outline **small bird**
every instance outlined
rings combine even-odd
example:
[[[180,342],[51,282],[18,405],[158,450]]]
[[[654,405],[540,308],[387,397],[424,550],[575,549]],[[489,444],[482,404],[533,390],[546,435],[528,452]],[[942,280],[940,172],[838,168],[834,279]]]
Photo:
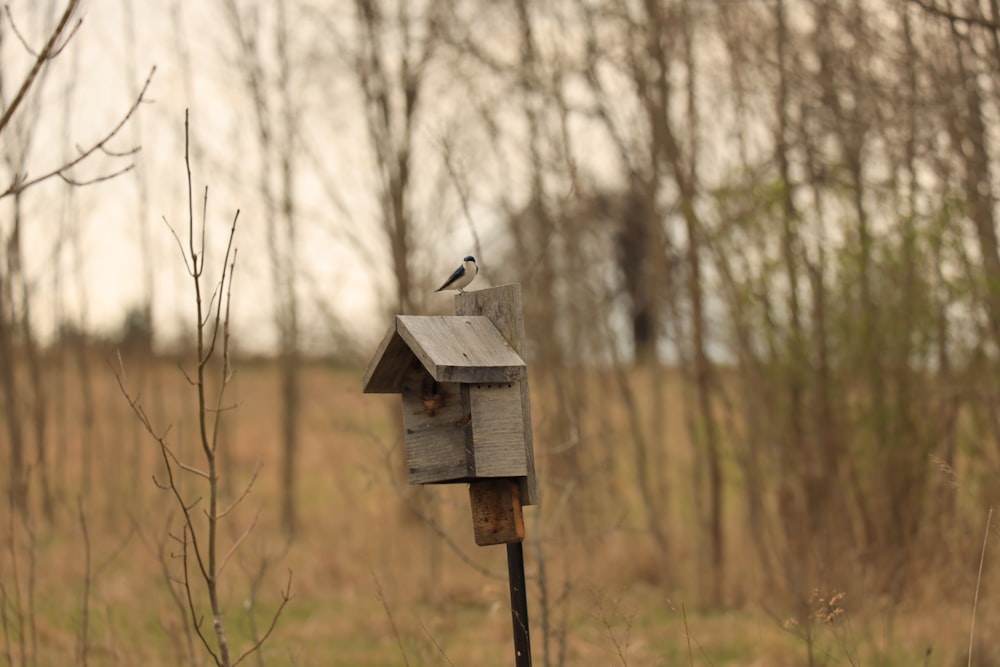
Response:
[[[478,272],[478,268],[475,258],[471,255],[465,257],[461,266],[456,269],[442,286],[434,292],[439,292],[448,289],[454,289],[460,292],[464,292],[464,288],[468,286],[476,276]]]

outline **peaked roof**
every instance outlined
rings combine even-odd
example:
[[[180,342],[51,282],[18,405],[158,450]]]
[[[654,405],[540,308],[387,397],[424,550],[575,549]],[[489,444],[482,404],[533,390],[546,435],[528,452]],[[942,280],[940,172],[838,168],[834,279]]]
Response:
[[[403,375],[416,358],[437,382],[502,383],[522,380],[526,375],[526,364],[510,346],[491,321],[485,316],[415,316],[397,315],[368,366],[363,378],[363,392],[368,393],[398,393],[401,389]]]

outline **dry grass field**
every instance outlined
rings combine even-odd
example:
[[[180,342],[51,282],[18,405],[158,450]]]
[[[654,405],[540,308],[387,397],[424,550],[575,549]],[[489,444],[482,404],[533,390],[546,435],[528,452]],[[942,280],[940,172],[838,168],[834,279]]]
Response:
[[[413,489],[403,486],[393,398],[360,394],[360,370],[314,362],[304,369],[297,490],[300,524],[298,537],[288,544],[280,527],[277,371],[269,361],[238,362],[220,448],[225,504],[238,496],[260,466],[251,491],[226,519],[221,541],[224,553],[254,524],[221,572],[221,586],[230,640],[238,653],[268,626],[290,572],[292,596],[264,648],[243,664],[296,665],[513,665],[504,549],[474,546],[465,485]],[[724,609],[708,609],[699,604],[693,511],[682,500],[690,453],[676,404],[684,399],[667,375],[664,438],[677,489],[670,506],[673,574],[664,576],[643,519],[630,458],[616,454],[626,436],[623,414],[608,412],[602,446],[583,458],[584,479],[567,479],[554,462],[563,443],[545,441],[553,415],[553,388],[539,381],[532,388],[537,454],[543,493],[542,506],[527,508],[529,593],[534,658],[537,665],[695,665],[775,667],[807,664],[806,634],[812,634],[814,665],[965,665],[982,534],[968,536],[965,564],[945,572],[929,568],[920,589],[908,589],[897,603],[866,596],[860,584],[808,622],[764,589],[743,544],[729,540]],[[49,366],[48,480],[55,503],[51,520],[41,511],[41,469],[31,468],[31,514],[21,518],[5,501],[0,522],[0,665],[176,665],[209,663],[167,578],[178,574],[178,513],[168,493],[155,485],[163,467],[155,444],[136,420],[115,382],[114,361],[96,353],[90,358],[91,380],[85,387],[72,367]],[[129,380],[150,417],[183,461],[197,464],[195,395],[174,362],[124,358]],[[977,616],[975,665],[1000,665],[1000,613],[989,544]],[[735,499],[726,513],[731,535],[739,535],[741,515]],[[187,476],[183,488],[192,500],[201,498],[197,480]]]

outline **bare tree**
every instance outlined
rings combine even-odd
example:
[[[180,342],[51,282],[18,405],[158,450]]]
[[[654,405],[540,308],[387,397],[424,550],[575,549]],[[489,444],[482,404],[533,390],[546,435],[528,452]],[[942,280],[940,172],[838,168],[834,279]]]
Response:
[[[12,95],[6,89],[6,79],[0,75],[0,134],[4,138],[4,158],[9,176],[6,186],[0,186],[0,201],[9,200],[13,215],[10,230],[3,237],[4,262],[0,269],[0,375],[2,381],[8,434],[11,443],[9,472],[10,496],[15,507],[24,509],[27,501],[25,434],[21,417],[26,407],[30,416],[40,469],[44,512],[52,517],[52,496],[49,484],[46,423],[48,411],[36,338],[32,330],[31,297],[28,281],[23,272],[23,195],[34,186],[56,177],[73,186],[81,186],[108,180],[131,169],[138,146],[122,152],[113,148],[113,142],[143,102],[155,67],[120,120],[97,139],[78,147],[76,155],[59,164],[46,166],[35,175],[27,163],[28,149],[37,130],[39,95],[51,65],[79,30],[82,20],[72,21],[79,7],[79,0],[69,0],[46,35],[43,47],[32,47],[20,28],[10,7],[6,7],[6,21],[0,18],[0,44],[13,33],[31,58],[31,68],[23,78],[15,81]],[[83,178],[76,171],[102,154],[124,163],[122,167]],[[22,345],[33,392],[29,401],[17,388],[15,361],[23,356],[14,352]]]
[[[396,311],[402,313],[412,313],[417,302],[412,258],[414,251],[414,212],[412,206],[412,169],[415,127],[423,106],[426,71],[438,39],[438,4],[435,0],[416,8],[409,3],[396,3],[394,11],[389,11],[380,0],[357,0],[354,4],[357,43],[352,58],[353,70],[361,89],[368,140],[374,153],[382,232],[389,246],[396,289]]]
[[[294,88],[290,31],[285,3],[276,4],[273,24],[262,23],[257,11],[243,11],[231,0],[224,0],[226,15],[239,49],[239,66],[256,121],[256,139],[259,150],[258,187],[265,207],[267,246],[274,310],[274,322],[279,334],[282,458],[282,516],[286,534],[293,538],[297,525],[295,495],[296,463],[299,444],[300,376],[300,331],[297,286],[301,269],[299,265],[297,233],[296,181],[300,140],[297,130],[302,114]],[[269,72],[268,64],[273,60],[277,66],[276,72]],[[273,51],[267,51],[265,44],[271,44]]]
[[[233,218],[218,282],[206,283],[207,188],[205,192],[200,230],[195,225],[194,201],[189,147],[186,141],[185,148],[188,201],[187,248],[174,233],[192,281],[195,310],[195,369],[193,375],[184,374],[194,389],[197,405],[198,437],[204,468],[182,460],[167,439],[170,428],[158,430],[149,419],[137,395],[129,386],[124,366],[120,363],[116,376],[121,390],[137,418],[158,446],[166,476],[156,484],[171,496],[182,516],[181,533],[172,537],[180,549],[181,571],[177,577],[181,583],[190,615],[189,620],[206,651],[217,665],[228,667],[238,664],[257,651],[269,637],[290,598],[291,574],[269,626],[263,633],[255,633],[254,643],[237,655],[232,654],[227,634],[220,588],[220,578],[231,557],[254,528],[256,517],[225,553],[220,551],[220,522],[246,498],[256,478],[252,477],[240,495],[224,507],[220,489],[219,436],[221,422],[232,407],[226,403],[226,391],[233,374],[230,353],[230,306],[237,251],[233,246],[239,212]],[[180,480],[181,476],[190,476],[207,486],[206,527],[201,527],[196,508],[200,503],[200,496],[189,497]],[[211,632],[203,628],[204,617],[196,601],[199,589],[207,595],[212,624]],[[215,365],[218,375],[212,384],[208,378]],[[222,363],[214,364],[218,352]],[[187,117],[184,132],[188,136]]]

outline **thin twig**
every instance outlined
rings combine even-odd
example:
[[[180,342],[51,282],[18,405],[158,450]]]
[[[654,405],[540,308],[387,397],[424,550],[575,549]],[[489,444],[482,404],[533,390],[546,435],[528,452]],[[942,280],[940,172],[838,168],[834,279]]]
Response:
[[[173,584],[183,585],[183,581],[175,577],[171,573],[167,558],[167,542],[171,539],[176,539],[170,532],[169,528],[172,523],[176,511],[176,507],[170,507],[165,521],[162,539],[158,539],[154,546],[150,544],[142,530],[142,526],[147,522],[140,523],[134,515],[130,514],[133,531],[138,534],[143,544],[150,551],[155,554],[160,565],[161,571],[168,584],[168,590],[177,611],[181,625],[184,629],[184,636],[190,665],[196,664],[194,644],[190,625],[187,621],[187,610],[183,599]]]
[[[218,578],[221,574],[229,560],[242,543],[254,529],[260,516],[260,509],[254,514],[254,517],[250,524],[246,529],[234,542],[230,549],[224,556],[220,564],[216,573],[216,578]]]
[[[380,581],[373,570],[371,574],[375,586],[377,599],[381,602],[388,618],[393,635],[397,641],[404,665],[409,667],[409,663],[403,642],[390,608],[384,596]]]
[[[692,641],[687,618],[685,605],[682,601],[681,605],[682,617],[685,631],[685,635],[689,658],[689,666],[694,667],[693,656]]]
[[[430,632],[422,622],[421,627],[427,636],[433,644],[438,650],[447,663],[453,667],[454,667],[454,663],[450,659],[446,653],[443,648],[436,639]]]
[[[234,508],[241,503],[243,499],[247,496],[252,489],[258,477],[259,472],[261,468],[261,461],[258,459],[257,463],[250,479],[240,496],[233,501],[229,506],[217,515],[217,518],[222,519]]]
[[[10,635],[11,631],[7,613],[9,596],[2,580],[0,580],[0,625],[3,629],[4,646],[6,647],[6,660],[8,665],[14,665],[13,649],[14,643]]]
[[[4,192],[0,193],[0,199],[25,190],[41,182],[57,176],[62,177],[65,181],[70,179],[65,173],[99,150],[103,150],[106,144],[111,141],[131,118],[140,105],[144,102],[146,93],[156,70],[155,65],[151,70],[139,94],[125,114],[114,127],[95,143],[88,148],[79,151],[79,155],[75,158],[52,170],[30,180],[23,174],[15,177],[14,181]],[[107,179],[104,177],[97,177],[88,181],[79,181],[82,185],[99,182]],[[8,117],[14,106],[8,108],[8,113],[0,122],[0,131],[1,133]]]
[[[109,157],[118,158],[130,157],[142,151],[141,146],[135,146],[129,149],[122,151],[115,151],[105,146],[102,146],[98,148],[102,153]],[[81,147],[78,145],[76,150],[81,151]]]
[[[119,368],[114,370],[119,387],[136,416],[149,434],[159,445],[163,454],[176,464],[180,469],[205,479],[209,478],[208,473],[181,461],[166,443],[165,438],[173,426],[168,425],[163,434],[157,434],[145,411],[139,402],[138,394],[134,397],[130,395],[127,380],[124,374],[124,365],[121,357],[120,350],[116,350],[119,364]],[[162,488],[170,488],[164,486],[158,482],[156,484]]]
[[[218,656],[203,633],[202,628],[204,618],[198,614],[193,598],[193,593],[189,575],[188,552],[188,534],[194,539],[193,527],[187,518],[183,527],[182,551],[183,577],[182,583],[186,594],[187,604],[192,624],[197,634],[206,650],[217,664],[222,664]],[[188,512],[185,508],[184,513],[188,517]]]
[[[977,578],[970,628],[970,636],[968,658],[968,666],[971,667],[973,663],[973,650],[975,631],[975,624],[978,601],[981,584],[981,580],[992,515],[993,510],[992,506],[989,510],[985,529],[982,549]]]
[[[244,659],[258,650],[269,637],[275,628],[278,620],[285,607],[291,598],[292,572],[293,571],[289,570],[287,583],[281,594],[282,600],[272,618],[268,628],[259,640],[241,654],[233,664],[233,667],[241,663]]]
[[[710,667],[714,667],[714,664],[701,644],[695,636],[690,631],[684,603],[681,603],[681,610],[689,653],[689,661],[693,666],[693,658],[691,650],[691,644],[692,640],[699,649],[700,654]],[[666,604],[670,605],[671,610],[676,612],[676,609],[668,599]]]
[[[78,495],[77,500],[78,515],[83,539],[84,553],[84,576],[81,606],[81,613],[79,645],[79,652],[78,657],[81,665],[85,667],[88,663],[89,635],[89,611],[90,593],[92,581],[91,564],[91,552],[89,534],[85,514],[83,507],[82,498]]]
[[[600,620],[606,631],[608,636],[616,650],[623,667],[627,667],[628,663],[627,655],[629,646],[629,638],[632,622],[630,618],[625,618],[625,629],[623,641],[619,639],[612,625],[612,620],[605,611],[604,602],[608,599],[597,597],[600,595],[598,591],[592,591],[595,599],[600,616]],[[620,610],[617,602],[614,603],[613,613],[618,613]]]
[[[34,58],[39,58],[39,52],[31,47],[21,32],[15,20],[9,4],[8,2],[4,7],[9,21],[15,35],[18,39],[25,50]]]
[[[216,293],[221,293],[226,287],[227,270],[229,274],[229,287],[231,288],[232,274],[235,269],[235,253],[233,246],[236,228],[239,217],[239,210],[237,210],[232,222],[226,250],[224,255],[222,275],[213,292],[212,298],[207,309],[210,314],[212,308],[212,304],[215,300]],[[216,307],[215,322],[213,329],[212,337],[207,350],[203,355],[201,362],[203,366],[214,354],[218,333],[222,319],[221,313],[224,300],[220,297]],[[229,303],[231,299],[231,290],[227,292],[226,305],[226,322],[228,322],[229,308]],[[219,399],[221,401],[223,391],[227,383],[224,381],[220,390]],[[213,435],[213,447],[215,440],[215,435]],[[229,262],[232,255],[232,263]]]
[[[183,243],[177,233],[167,220],[165,216],[162,216],[163,221],[173,236],[180,250],[180,254],[185,264],[185,266],[189,275],[193,275],[193,270],[191,266],[188,262],[188,259],[183,246]]]
[[[952,23],[956,22],[965,24],[978,26],[993,31],[1000,31],[1000,23],[985,18],[981,16],[957,14],[949,9],[940,7],[929,0],[910,0],[928,13],[945,19]]]
[[[130,164],[117,171],[97,176],[93,178],[85,180],[74,179],[60,171],[55,174],[57,176],[68,185],[76,187],[82,187],[110,180],[127,173],[131,171],[135,168],[135,164]]]
[[[56,44],[65,30],[70,18],[77,8],[80,0],[70,0],[59,21],[50,36],[46,44],[38,54],[30,72],[25,78],[21,86],[0,119],[0,134],[4,130],[14,113],[23,101],[45,63],[55,57],[62,47],[56,48]],[[12,17],[9,4],[5,8],[17,34],[17,29]],[[76,27],[70,32],[70,38],[76,31]],[[23,38],[21,38],[27,49],[31,52]]]

